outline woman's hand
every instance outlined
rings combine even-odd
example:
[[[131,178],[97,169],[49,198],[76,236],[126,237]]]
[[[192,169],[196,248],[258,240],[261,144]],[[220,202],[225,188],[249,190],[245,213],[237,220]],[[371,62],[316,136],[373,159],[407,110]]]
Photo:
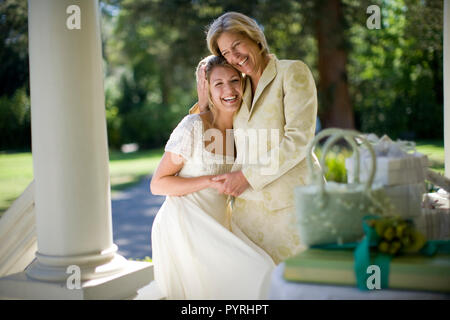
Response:
[[[213,186],[220,192],[225,194],[230,195],[237,197],[241,195],[250,185],[241,170],[229,173],[218,175],[212,178],[212,182],[220,182],[221,184],[217,184]]]
[[[198,69],[197,78],[197,84],[198,104],[200,112],[200,113],[206,111],[209,105],[208,90],[208,82],[206,78],[206,65],[204,64]]]
[[[212,188],[216,189],[218,192],[223,194],[224,192],[224,185],[222,181],[214,181],[211,179],[215,177],[216,176],[211,176],[209,179],[209,187]]]

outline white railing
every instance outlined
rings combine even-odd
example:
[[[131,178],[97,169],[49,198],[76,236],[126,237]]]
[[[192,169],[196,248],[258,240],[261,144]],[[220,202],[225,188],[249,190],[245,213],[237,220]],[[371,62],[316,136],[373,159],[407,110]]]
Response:
[[[35,256],[37,249],[37,242],[35,216],[34,203],[34,181],[32,181],[22,194],[15,200],[11,206],[3,215],[0,220],[0,277],[22,271],[31,263]]]

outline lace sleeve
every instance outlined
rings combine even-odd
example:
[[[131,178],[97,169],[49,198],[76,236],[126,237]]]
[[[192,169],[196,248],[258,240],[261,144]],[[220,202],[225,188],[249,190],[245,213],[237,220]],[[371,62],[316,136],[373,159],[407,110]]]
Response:
[[[193,137],[194,133],[194,124],[196,115],[188,115],[178,124],[171,134],[169,139],[166,144],[164,150],[170,152],[180,155],[186,160],[190,159],[193,155],[194,145]]]

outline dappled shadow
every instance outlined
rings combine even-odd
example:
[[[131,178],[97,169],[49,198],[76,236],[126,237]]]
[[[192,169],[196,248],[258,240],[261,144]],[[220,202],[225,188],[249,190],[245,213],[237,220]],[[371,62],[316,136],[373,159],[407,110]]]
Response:
[[[131,188],[120,192],[114,195],[112,199],[113,239],[115,244],[119,247],[119,253],[126,258],[139,259],[144,259],[146,256],[151,257],[151,229],[153,221],[157,213],[165,198],[164,196],[156,196],[152,194],[149,189],[150,177],[145,177],[138,184]]]
[[[113,180],[115,178],[111,178],[111,190],[113,193],[113,195],[118,191],[124,190],[136,185],[139,182],[146,178],[146,175],[137,175],[139,176],[129,175],[131,176],[127,176],[123,177],[122,175],[119,179],[121,178],[125,178],[125,182],[121,183],[118,182]],[[117,177],[116,180],[118,180]]]

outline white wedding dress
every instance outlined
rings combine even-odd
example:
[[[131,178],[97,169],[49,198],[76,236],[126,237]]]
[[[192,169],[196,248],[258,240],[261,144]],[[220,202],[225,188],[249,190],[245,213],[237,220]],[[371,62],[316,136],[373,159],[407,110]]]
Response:
[[[245,236],[243,232],[231,221],[231,231],[227,228],[226,209],[226,197],[211,188],[182,196],[167,196],[154,221],[151,234],[155,280],[162,294],[168,299],[267,299],[271,276],[275,264],[269,255]],[[230,171],[233,159],[215,155],[205,150],[203,139],[203,123],[198,113],[185,117],[173,131],[164,150],[183,156],[186,161],[178,176],[187,177],[226,173]]]

